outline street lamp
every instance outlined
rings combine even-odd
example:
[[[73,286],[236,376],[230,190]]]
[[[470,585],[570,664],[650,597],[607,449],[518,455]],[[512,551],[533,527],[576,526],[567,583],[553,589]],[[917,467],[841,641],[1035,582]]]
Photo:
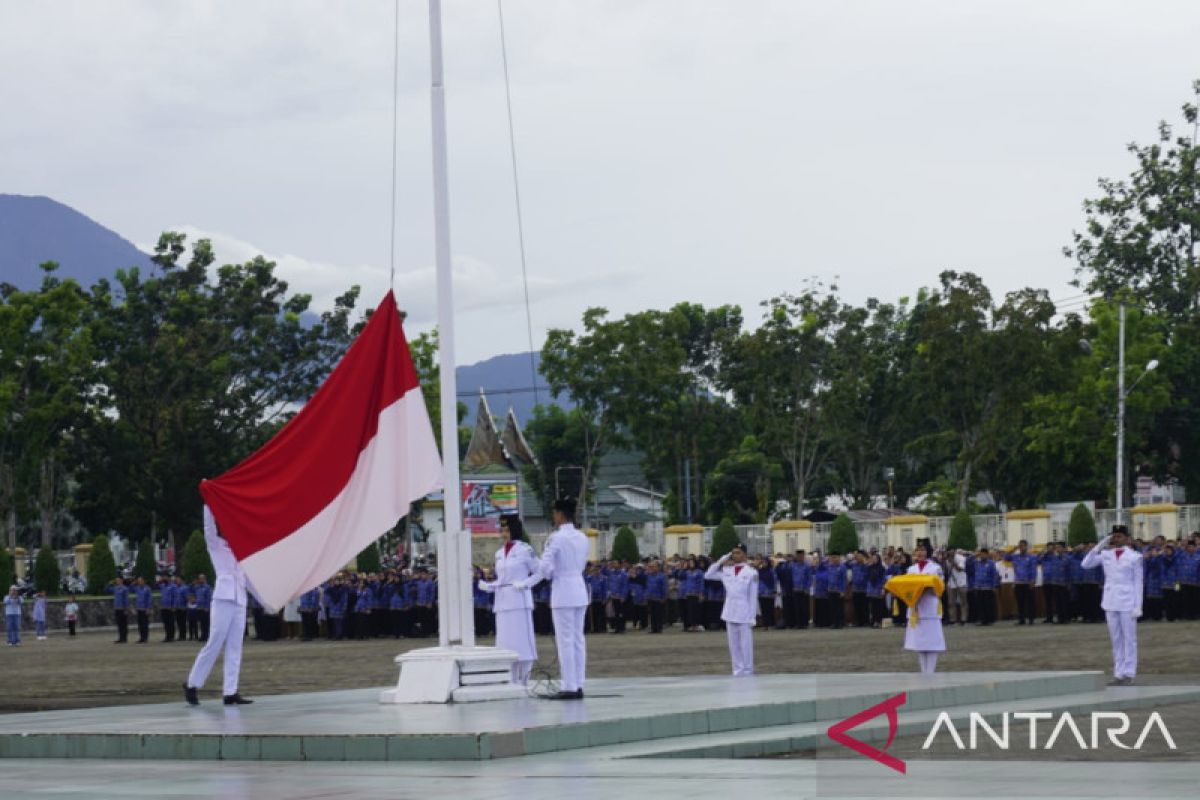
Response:
[[[1148,374],[1159,366],[1159,362],[1156,358],[1149,361],[1142,372],[1129,388],[1125,389],[1125,366],[1126,304],[1122,301],[1119,305],[1118,385],[1117,443],[1116,448],[1116,501],[1117,523],[1122,521],[1124,505],[1124,463],[1126,399],[1140,381]],[[1088,354],[1092,354],[1092,346],[1088,340],[1082,338],[1078,344]]]

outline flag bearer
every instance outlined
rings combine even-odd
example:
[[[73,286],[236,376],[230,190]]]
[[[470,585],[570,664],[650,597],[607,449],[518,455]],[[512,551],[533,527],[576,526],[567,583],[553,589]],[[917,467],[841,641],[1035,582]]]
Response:
[[[480,582],[479,587],[486,592],[494,594],[493,608],[496,632],[495,646],[516,652],[518,658],[512,667],[512,683],[527,685],[532,666],[537,659],[537,652],[532,619],[533,598],[526,582],[538,570],[538,559],[526,538],[521,520],[515,514],[502,517],[501,531],[504,542],[494,555],[494,580]]]
[[[754,674],[753,645],[752,632],[756,619],[759,573],[754,567],[746,563],[746,553],[743,545],[738,545],[710,566],[705,575],[706,581],[721,581],[725,596],[721,616],[726,625],[727,635],[734,677],[748,677]]]
[[[926,589],[913,607],[909,608],[910,623],[906,627],[904,649],[917,652],[920,671],[925,674],[935,673],[939,654],[946,649],[938,597],[932,589]],[[944,580],[944,575],[937,563],[928,559],[928,551],[924,545],[917,545],[914,551],[915,559],[913,565],[907,569],[907,574],[934,575]],[[916,614],[915,620],[910,619]]]
[[[1104,587],[1101,605],[1105,611],[1112,644],[1114,667],[1114,678],[1110,685],[1125,686],[1132,684],[1136,675],[1137,661],[1137,619],[1142,615],[1143,583],[1142,555],[1129,546],[1127,527],[1123,525],[1114,525],[1112,532],[1093,548],[1084,559],[1083,565],[1089,568],[1099,563],[1104,571]]]

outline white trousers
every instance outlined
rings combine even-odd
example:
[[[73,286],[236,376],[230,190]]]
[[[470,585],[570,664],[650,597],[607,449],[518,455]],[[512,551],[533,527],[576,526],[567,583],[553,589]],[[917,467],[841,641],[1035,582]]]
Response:
[[[586,648],[584,636],[584,627],[586,607],[552,608],[552,614],[560,672],[561,691],[572,691],[581,690],[584,685],[586,666]]]
[[[917,653],[920,672],[926,674],[933,674],[936,670],[936,666],[939,654],[939,651],[918,651]]]
[[[229,600],[213,600],[211,607],[209,638],[197,656],[187,681],[188,686],[202,689],[218,656],[224,651],[224,666],[223,694],[227,696],[237,693],[246,621],[246,607]]]
[[[732,664],[732,673],[735,677],[750,676],[754,674],[753,640],[752,635],[753,624],[726,622],[727,635]]]
[[[1114,678],[1135,678],[1137,669],[1137,621],[1131,612],[1105,611],[1112,645],[1114,668]]]

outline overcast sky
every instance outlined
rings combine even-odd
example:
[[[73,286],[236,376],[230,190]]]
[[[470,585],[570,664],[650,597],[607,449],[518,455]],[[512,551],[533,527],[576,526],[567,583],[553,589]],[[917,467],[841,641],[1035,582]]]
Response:
[[[603,305],[616,314],[688,300],[710,305],[735,301],[755,321],[760,299],[798,288],[808,275],[838,281],[849,300],[908,296],[947,268],[978,271],[997,294],[1028,285],[1048,288],[1056,299],[1071,296],[1072,264],[1060,254],[1100,176],[1123,176],[1132,169],[1125,143],[1152,139],[1159,119],[1176,120],[1200,71],[1200,2],[912,2],[805,2],[789,0],[504,0],[536,345],[548,327],[575,326],[587,305]],[[146,247],[166,228],[211,237],[223,263],[261,253],[279,261],[283,276],[323,307],[353,282],[364,286],[364,304],[375,305],[388,286],[393,1],[0,2],[0,192],[50,195]],[[496,4],[491,0],[448,0],[444,3],[453,249],[458,276],[458,356],[461,362],[527,349]],[[434,308],[426,3],[401,0],[396,295],[418,329],[431,325]]]

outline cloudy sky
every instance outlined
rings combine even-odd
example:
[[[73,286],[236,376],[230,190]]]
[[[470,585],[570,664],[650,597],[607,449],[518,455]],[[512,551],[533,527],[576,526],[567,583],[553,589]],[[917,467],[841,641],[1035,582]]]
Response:
[[[1124,144],[1152,138],[1159,119],[1175,120],[1200,71],[1200,2],[1176,2],[850,2],[783,0],[504,0],[536,342],[548,327],[573,326],[591,304],[620,313],[686,301],[741,304],[752,320],[760,299],[799,287],[808,275],[838,281],[850,300],[906,296],[947,268],[978,271],[997,293],[1029,285],[1049,288],[1056,299],[1073,296],[1071,263],[1060,255],[1099,176],[1124,176],[1132,166]],[[227,263],[261,253],[278,260],[283,275],[322,306],[354,282],[373,305],[388,287],[391,156],[393,0],[173,2],[122,0],[41,3],[0,0],[0,191],[53,196],[144,246],[168,228],[210,237]],[[496,4],[493,0],[444,0],[453,244],[458,277],[458,356],[462,362],[527,349]],[[396,293],[418,327],[431,325],[434,309],[426,3],[400,0]]]

